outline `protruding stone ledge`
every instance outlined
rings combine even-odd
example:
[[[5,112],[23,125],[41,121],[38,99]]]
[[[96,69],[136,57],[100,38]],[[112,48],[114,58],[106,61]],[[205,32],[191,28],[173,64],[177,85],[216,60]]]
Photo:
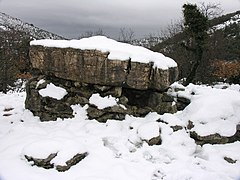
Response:
[[[109,58],[111,52],[106,52],[95,49],[81,49],[69,47],[62,48],[57,45],[58,41],[50,41],[58,46],[56,47],[49,46],[37,41],[30,46],[30,60],[34,69],[38,70],[43,74],[53,76],[64,79],[90,84],[96,84],[106,86],[112,86],[123,87],[141,90],[153,89],[159,91],[163,91],[171,85],[176,79],[178,75],[178,70],[172,59],[166,57],[159,53],[155,53],[143,48],[143,53],[150,53],[150,59],[143,61],[144,60],[137,61],[136,59],[132,60],[130,56],[127,60]],[[162,64],[161,63],[171,64],[164,68],[155,64]],[[138,48],[125,43],[124,47]],[[106,43],[113,41],[106,38],[102,37]],[[119,43],[122,47],[123,43],[114,42],[116,47]],[[161,57],[157,58],[155,56],[156,54]],[[125,50],[119,49],[120,52]],[[78,43],[81,44],[81,39]],[[69,41],[65,42],[69,44]],[[153,59],[151,62],[151,56]]]

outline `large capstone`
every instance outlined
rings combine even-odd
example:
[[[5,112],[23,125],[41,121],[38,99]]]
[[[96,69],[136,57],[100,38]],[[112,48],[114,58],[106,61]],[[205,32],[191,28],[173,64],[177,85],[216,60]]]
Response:
[[[176,63],[171,59],[166,57],[159,53],[156,53],[141,47],[131,46],[132,45],[117,42],[104,37],[93,37],[88,40],[71,41],[48,40],[44,41],[33,41],[30,50],[30,57],[33,68],[40,70],[41,73],[65,79],[90,84],[94,84],[111,86],[124,87],[141,90],[154,89],[154,90],[163,91],[176,80],[178,73]]]
[[[30,109],[35,115],[39,116],[42,121],[55,120],[58,118],[69,118],[74,117],[71,105],[80,104],[83,106],[87,104],[88,108],[87,110],[89,118],[104,122],[109,119],[116,119],[120,120],[124,119],[126,114],[137,116],[144,116],[150,112],[157,112],[161,114],[168,112],[172,113],[176,112],[176,105],[173,103],[174,99],[167,95],[166,91],[170,85],[176,80],[178,73],[176,63],[171,59],[166,57],[159,53],[155,53],[144,48],[117,42],[104,37],[93,37],[76,41],[70,41],[44,40],[31,42],[30,55],[30,60],[36,76],[27,83],[27,89],[26,108]],[[116,104],[106,107],[101,108],[97,105],[91,102],[90,98],[98,93],[99,98],[115,98]],[[59,91],[63,92],[63,97],[54,97],[54,94],[59,94]],[[55,90],[58,92],[50,93]]]

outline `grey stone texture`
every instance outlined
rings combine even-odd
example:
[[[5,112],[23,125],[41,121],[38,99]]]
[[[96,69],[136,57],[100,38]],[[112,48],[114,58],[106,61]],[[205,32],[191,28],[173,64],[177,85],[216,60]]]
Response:
[[[173,104],[174,99],[165,93],[170,84],[176,80],[178,72],[177,67],[164,70],[154,67],[152,63],[146,63],[132,62],[131,59],[125,61],[119,60],[108,60],[109,53],[104,53],[97,50],[84,50],[69,48],[58,48],[38,46],[33,45],[30,49],[30,59],[35,77],[30,80],[27,84],[27,88],[26,108],[30,110],[43,121],[55,120],[58,118],[70,118],[74,117],[71,105],[79,104],[83,106],[87,104],[89,106],[87,110],[89,119],[95,119],[101,122],[105,122],[109,119],[123,120],[126,114],[137,116],[144,116],[150,112],[157,112],[161,114],[166,112],[173,113],[177,111],[176,105]],[[93,93],[98,93],[103,97],[110,95],[118,99],[118,105],[102,109],[98,109],[94,104],[90,104],[89,99]],[[45,88],[50,83],[63,88],[69,93],[63,99],[57,100],[50,97],[43,97],[39,94],[39,90]],[[47,81],[37,87],[38,82],[42,79]]]
[[[104,53],[100,51],[96,50],[84,50],[69,48],[58,48],[38,46],[31,46],[30,51],[30,57],[33,68],[40,70],[44,74],[49,75],[53,75],[56,77],[83,83],[100,85],[104,86],[108,86],[123,87],[141,90],[154,89],[154,90],[163,91],[171,84],[176,80],[178,73],[177,67],[171,68],[164,70],[154,67],[152,63],[146,63],[132,62],[131,59],[123,61],[119,60],[109,60],[108,57],[109,53]]]

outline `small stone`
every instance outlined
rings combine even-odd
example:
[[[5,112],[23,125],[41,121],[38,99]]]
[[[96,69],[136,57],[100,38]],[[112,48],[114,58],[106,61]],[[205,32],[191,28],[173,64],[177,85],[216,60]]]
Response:
[[[165,124],[167,124],[169,123],[159,118],[159,119],[155,121],[160,122]]]
[[[2,111],[7,112],[13,110],[15,108],[6,108]]]
[[[170,126],[173,130],[175,132],[179,130],[182,130],[184,128],[182,126],[176,125],[174,126]]]
[[[100,110],[96,107],[92,105],[88,107],[87,112],[90,120],[91,119],[95,119],[100,117],[105,113],[101,110]]]
[[[127,105],[128,101],[128,98],[124,96],[122,96],[119,98],[119,102],[124,105]]]
[[[175,87],[174,90],[175,92],[184,91],[186,90],[183,88],[179,88]]]
[[[83,85],[79,82],[74,82],[74,86],[78,88],[82,86]]]
[[[112,88],[110,87],[112,86],[106,86],[98,85],[94,85],[94,87],[99,93],[99,91],[102,92],[106,91]]]
[[[191,102],[188,98],[182,97],[177,97],[177,103],[176,101],[177,110],[180,111],[184,110]]]
[[[165,102],[173,102],[174,101],[174,97],[171,96],[164,92],[162,97],[162,101]]]
[[[194,127],[194,126],[193,122],[189,120],[188,122],[187,129],[190,130]]]
[[[51,160],[57,156],[57,153],[54,153],[50,154],[47,158],[43,159],[36,158],[26,155],[25,154],[25,158],[28,160],[26,161],[33,162],[33,165],[35,165],[39,167],[41,167],[45,169],[49,169],[54,167],[54,165],[55,164],[51,163]]]
[[[85,153],[79,154],[77,154],[72,158],[65,163],[68,165],[56,165],[56,167],[57,171],[62,172],[69,170],[70,168],[78,163],[85,158],[88,154],[86,151]]]
[[[237,160],[233,160],[232,158],[228,157],[225,156],[224,159],[225,160],[229,163],[233,164],[237,162]]]
[[[159,136],[151,138],[151,139],[147,141],[148,145],[150,146],[157,145],[161,145],[162,141],[160,134]]]

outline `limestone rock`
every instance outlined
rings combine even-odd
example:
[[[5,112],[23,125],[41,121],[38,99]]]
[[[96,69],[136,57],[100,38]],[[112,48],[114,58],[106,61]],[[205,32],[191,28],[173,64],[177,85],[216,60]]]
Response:
[[[233,160],[232,158],[228,157],[224,157],[224,160],[228,162],[229,163],[233,164],[237,162],[237,160]]]
[[[184,110],[186,106],[187,106],[191,103],[190,99],[183,97],[178,96],[177,99],[177,104],[176,102],[177,110]]]
[[[73,112],[71,105],[81,104],[81,106],[88,105],[87,111],[89,119],[95,119],[101,122],[105,122],[109,119],[121,120],[125,119],[126,114],[135,116],[142,117],[146,115],[150,112],[157,112],[161,114],[168,112],[169,113],[174,113],[177,111],[172,102],[169,102],[171,98],[167,97],[163,93],[152,90],[140,90],[132,89],[121,87],[109,86],[105,86],[90,84],[67,80],[50,76],[39,76],[33,78],[29,80],[26,86],[27,94],[25,103],[25,107],[33,112],[34,115],[39,116],[41,121],[46,121],[55,120],[58,118],[70,118],[74,117]],[[103,97],[110,95],[118,100],[118,104],[114,106],[101,109],[94,105],[89,103],[89,99],[94,93],[98,93]],[[46,88],[47,84],[51,83],[55,85],[55,86],[59,86],[65,89],[68,93],[63,98],[59,100],[49,97],[42,97],[39,93],[40,90]]]
[[[57,153],[54,153],[50,154],[47,158],[43,159],[36,158],[26,155],[25,154],[25,158],[28,160],[26,161],[33,162],[33,165],[35,165],[39,167],[41,167],[45,169],[49,169],[54,168],[54,164],[50,162],[52,161],[51,160],[55,158],[57,155]]]
[[[85,50],[69,48],[58,48],[38,46],[33,45],[30,49],[30,58],[33,68],[39,70],[42,74],[54,76],[60,78],[83,83],[100,85],[104,86],[108,86],[123,87],[141,90],[153,89],[163,91],[167,88],[176,80],[178,73],[177,67],[170,68],[166,70],[161,69],[154,67],[152,63],[146,63],[132,62],[131,59],[125,61],[117,60],[109,60],[108,58],[109,52],[105,53],[97,50]]]
[[[71,160],[66,161],[66,165],[58,165],[50,162],[57,156],[57,153],[53,153],[48,156],[47,158],[43,159],[36,158],[26,155],[25,154],[25,158],[30,162],[33,162],[33,165],[35,165],[42,168],[47,169],[51,169],[55,167],[57,171],[62,172],[69,170],[70,168],[78,163],[85,158],[88,154],[87,152],[83,153],[77,154],[70,159]]]
[[[183,128],[182,126],[176,125],[174,126],[170,126],[173,130],[174,132],[180,130],[184,129]]]
[[[29,53],[33,71],[36,76],[27,83],[27,96],[25,104],[26,108],[32,111],[34,115],[39,116],[41,121],[55,120],[58,118],[70,118],[74,117],[71,105],[81,104],[81,106],[88,105],[87,111],[89,119],[95,119],[101,122],[106,122],[108,119],[123,120],[127,114],[135,116],[144,116],[150,112],[157,112],[160,114],[167,113],[175,113],[177,110],[176,105],[173,103],[174,99],[166,94],[167,89],[176,79],[178,74],[178,70],[174,61],[162,55],[158,56],[159,61],[163,60],[166,65],[162,68],[156,64],[162,64],[156,62],[155,53],[151,52],[148,60],[139,62],[130,58],[125,60],[119,59],[109,58],[111,52],[97,50],[97,48],[81,49],[70,48],[70,46],[58,47],[60,46],[50,47],[46,47],[37,43],[31,45]],[[117,106],[100,109],[95,105],[89,103],[89,99],[94,93],[98,93],[102,97],[112,96],[117,99]],[[38,92],[45,87],[50,83],[65,89],[67,93],[63,98],[59,100],[49,97],[42,97]],[[149,50],[139,48],[145,52],[149,53]],[[102,36],[100,39],[110,41]],[[127,47],[131,46],[124,44]]]
[[[66,165],[56,165],[56,167],[57,171],[62,172],[69,170],[70,168],[78,163],[85,158],[88,154],[86,151],[85,153],[79,154],[77,154],[71,158],[71,159],[66,162]]]
[[[159,136],[151,138],[151,139],[147,141],[148,145],[150,146],[157,145],[161,145],[162,141],[160,134]]]
[[[232,143],[236,141],[240,141],[240,130],[238,128],[239,124],[236,129],[236,133],[232,136],[228,137],[225,136],[221,136],[221,135],[217,133],[208,135],[206,136],[202,136],[198,135],[195,131],[191,131],[190,133],[190,137],[194,139],[196,143],[196,144],[200,145],[209,144],[221,144]]]

